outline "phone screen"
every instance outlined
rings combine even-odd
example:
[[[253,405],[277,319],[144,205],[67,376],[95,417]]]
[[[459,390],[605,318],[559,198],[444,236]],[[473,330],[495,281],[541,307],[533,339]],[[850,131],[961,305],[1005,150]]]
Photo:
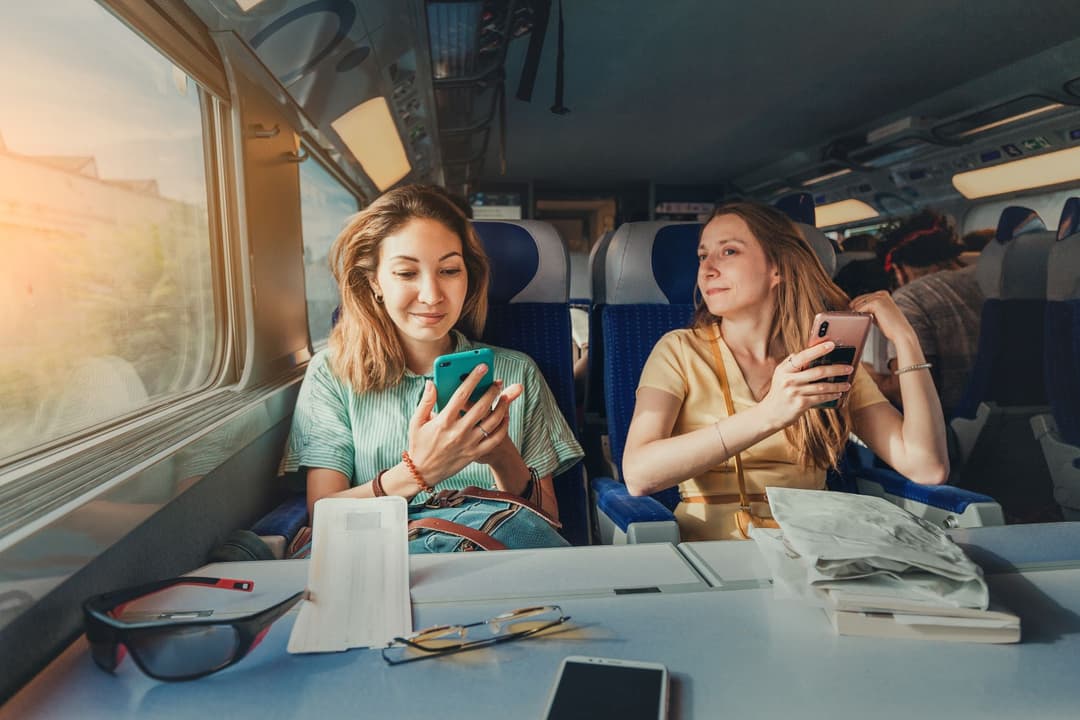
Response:
[[[660,669],[634,667],[567,661],[549,711],[548,720],[594,719],[600,717],[616,717],[622,720],[656,720],[661,717],[660,704],[663,690],[664,674]]]

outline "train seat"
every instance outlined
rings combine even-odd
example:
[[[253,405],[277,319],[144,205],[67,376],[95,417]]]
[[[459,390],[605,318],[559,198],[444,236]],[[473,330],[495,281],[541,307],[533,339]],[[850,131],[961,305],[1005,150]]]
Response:
[[[982,311],[978,351],[965,391],[955,411],[954,426],[960,436],[965,458],[970,451],[992,403],[1003,407],[1041,406],[1046,404],[1042,346],[1046,296],[1046,275],[1050,249],[1055,239],[1036,212],[1019,206],[1010,206],[1002,212],[994,239],[983,249],[976,266],[976,276],[985,298]]]
[[[1039,441],[1052,479],[1054,496],[1066,520],[1080,520],[1080,198],[1074,197],[1066,201],[1058,227],[1057,239],[1050,252],[1047,274],[1047,299],[1045,325],[1046,392],[1051,406],[1051,413],[1032,417],[1031,424],[1036,437]]]
[[[832,242],[816,225],[816,209],[812,193],[807,192],[799,192],[782,197],[774,203],[774,207],[789,217],[796,225],[803,237],[814,250],[828,275],[834,278],[838,269],[836,249]]]
[[[554,227],[544,222],[524,220],[520,221],[477,221],[473,223],[489,259],[491,278],[488,296],[489,309],[482,341],[524,352],[533,359],[544,376],[569,426],[577,433],[573,376],[572,339],[569,298],[570,280],[570,261],[566,246]],[[579,463],[554,479],[564,537],[574,545],[589,544],[589,500],[586,490],[583,464]]]
[[[611,462],[611,476],[593,477],[591,487],[596,503],[596,515],[601,543],[612,544],[643,542],[678,542],[679,535],[673,512],[679,501],[678,489],[670,488],[648,497],[632,497],[619,480],[626,438],[634,408],[638,379],[654,344],[668,331],[689,326],[693,313],[700,225],[649,222],[624,224],[615,234],[605,257],[605,304],[602,311],[607,420]],[[997,507],[990,498],[954,488],[917,486],[894,472],[882,469],[863,473],[847,486],[863,492],[879,495],[923,517],[944,524],[975,526],[999,521],[1000,515],[985,511]],[[830,243],[826,252],[834,252]]]
[[[1008,206],[1001,214],[994,239],[982,251],[976,265],[976,276],[985,298],[982,309],[977,354],[963,394],[949,423],[954,431],[959,456],[954,463],[953,479],[961,486],[986,493],[999,501],[1012,521],[1056,519],[1049,478],[1038,444],[1033,440],[1028,423],[1033,415],[1048,410],[1044,368],[1044,337],[1048,260],[1055,238],[1035,211],[1021,206]]]
[[[679,501],[678,489],[670,488],[648,497],[631,497],[620,480],[623,450],[634,406],[637,383],[651,349],[662,335],[674,329],[688,326],[693,313],[697,263],[696,251],[702,226],[698,223],[636,222],[623,224],[612,237],[603,260],[604,278],[604,301],[600,314],[600,340],[603,344],[603,376],[611,477],[593,477],[591,485],[596,503],[599,536],[604,544],[647,542],[678,542],[679,534],[673,511]]]

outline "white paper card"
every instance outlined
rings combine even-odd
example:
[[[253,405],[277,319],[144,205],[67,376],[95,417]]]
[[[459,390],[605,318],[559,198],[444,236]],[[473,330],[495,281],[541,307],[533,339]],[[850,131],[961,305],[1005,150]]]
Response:
[[[315,504],[311,554],[307,587],[309,597],[303,601],[288,642],[288,652],[295,653],[342,651],[358,647],[381,647],[397,636],[407,635],[412,631],[407,530],[407,503],[403,497],[390,496],[370,499],[324,498]]]

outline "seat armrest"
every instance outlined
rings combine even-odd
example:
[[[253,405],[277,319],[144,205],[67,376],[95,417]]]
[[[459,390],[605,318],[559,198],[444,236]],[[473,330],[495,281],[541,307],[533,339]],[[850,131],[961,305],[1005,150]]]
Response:
[[[597,508],[607,516],[622,532],[627,532],[630,524],[642,522],[662,522],[675,520],[674,513],[651,496],[631,496],[624,484],[606,476],[591,480],[591,486],[596,498]]]
[[[999,503],[989,496],[948,485],[922,485],[915,483],[891,469],[879,468],[861,468],[855,473],[860,494],[874,495],[885,498],[918,516],[945,527],[975,527],[1005,524]]]
[[[300,493],[289,497],[273,510],[256,522],[251,531],[260,536],[270,536],[279,535],[285,538],[286,546],[301,528],[308,523],[307,503],[305,494]]]

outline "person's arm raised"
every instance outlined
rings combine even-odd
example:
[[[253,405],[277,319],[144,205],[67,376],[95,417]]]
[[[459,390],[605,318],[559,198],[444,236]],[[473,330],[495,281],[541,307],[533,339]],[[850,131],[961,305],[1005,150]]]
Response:
[[[881,330],[897,349],[897,377],[904,410],[903,416],[888,403],[878,403],[853,412],[854,432],[879,456],[901,474],[920,484],[933,485],[945,483],[949,475],[945,422],[938,394],[935,388],[929,366],[913,329],[887,292],[880,292],[854,298],[851,309],[872,313]]]

